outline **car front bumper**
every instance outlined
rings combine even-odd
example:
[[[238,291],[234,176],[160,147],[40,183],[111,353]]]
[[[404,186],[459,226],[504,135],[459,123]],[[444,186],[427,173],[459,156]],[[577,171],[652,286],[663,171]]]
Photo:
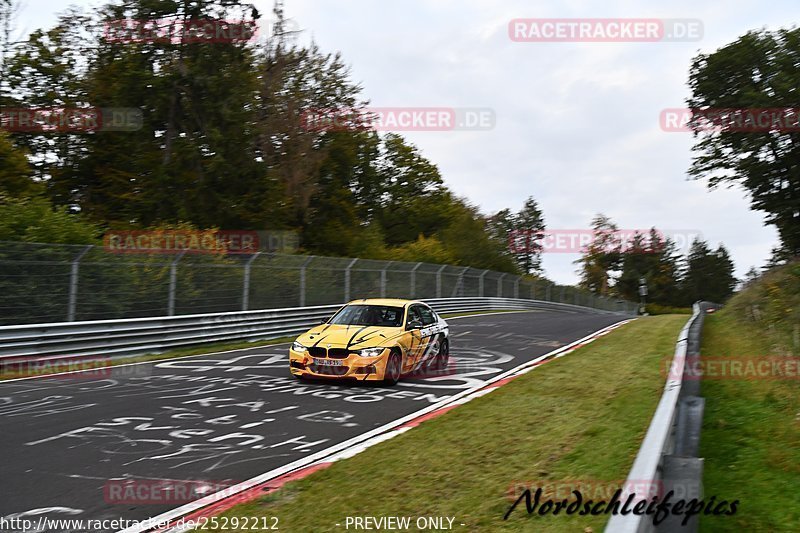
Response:
[[[355,380],[362,381],[379,381],[383,380],[390,351],[387,347],[379,356],[371,357],[363,357],[352,352],[345,358],[318,358],[310,356],[307,352],[297,352],[293,349],[289,349],[289,364],[291,373],[299,377]],[[318,361],[334,362],[341,363],[334,365],[318,364]]]

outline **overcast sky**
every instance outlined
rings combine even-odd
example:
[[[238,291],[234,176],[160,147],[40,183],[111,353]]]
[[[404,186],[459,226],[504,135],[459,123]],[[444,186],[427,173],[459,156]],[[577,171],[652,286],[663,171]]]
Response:
[[[699,52],[712,52],[751,29],[788,27],[796,23],[800,9],[798,1],[675,1],[669,2],[609,0],[602,2],[567,0],[546,3],[520,0],[285,0],[286,15],[304,31],[300,40],[314,39],[324,51],[340,51],[374,107],[449,107],[492,108],[496,114],[496,127],[482,131],[427,131],[402,133],[439,167],[448,186],[488,213],[507,207],[517,211],[529,195],[538,201],[549,229],[586,228],[594,215],[602,211],[624,229],[655,227],[701,234],[713,246],[723,243],[730,249],[740,278],[751,265],[762,266],[778,239],[774,228],[764,226],[762,214],[750,211],[749,202],[739,188],[709,191],[703,182],[686,180],[693,141],[690,133],[662,131],[658,119],[662,109],[683,107],[689,93],[686,85],[690,60]],[[559,43],[513,42],[508,35],[508,22],[518,18],[594,18],[634,18],[699,19],[703,25],[703,38],[690,42],[583,42]],[[24,0],[17,26],[27,30],[52,25],[67,2],[50,0]],[[577,282],[573,254],[553,253],[544,255],[546,274],[557,282]],[[263,14],[271,13],[272,0],[254,1]],[[73,5],[96,6],[101,2],[77,1]]]

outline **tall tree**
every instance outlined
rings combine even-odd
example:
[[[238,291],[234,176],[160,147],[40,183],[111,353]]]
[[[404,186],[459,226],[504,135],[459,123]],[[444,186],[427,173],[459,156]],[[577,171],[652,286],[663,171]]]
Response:
[[[617,227],[610,218],[602,214],[597,214],[592,221],[593,238],[584,251],[581,258],[574,262],[580,266],[580,286],[598,294],[605,295],[609,294],[613,279],[611,273],[619,268],[621,260],[621,244]]]
[[[15,146],[4,131],[0,129],[0,192],[14,197],[27,197],[37,195],[42,192],[41,184],[32,180],[31,169],[25,152]]]
[[[699,140],[693,148],[696,153],[689,173],[696,178],[707,177],[711,189],[721,184],[739,184],[748,192],[753,209],[765,212],[767,221],[777,227],[785,254],[800,256],[800,133],[797,129],[797,88],[800,84],[800,28],[773,32],[753,31],[710,54],[700,54],[693,60],[689,79],[692,95],[687,101],[690,108],[699,111],[691,123]],[[749,110],[757,121],[765,119],[767,124],[736,122],[746,118]],[[725,112],[720,119],[709,119],[713,110],[744,110],[740,112]],[[776,115],[771,110],[787,110]]]
[[[383,141],[381,157],[378,162],[379,186],[372,192],[375,196],[372,201],[379,203],[380,207],[377,218],[384,231],[388,245],[393,246],[416,240],[419,235],[430,236],[448,224],[450,209],[454,204],[449,192],[444,185],[440,172],[434,164],[422,155],[417,147],[406,142],[404,138],[396,134],[387,134]]]
[[[503,209],[488,218],[487,223],[488,232],[493,239],[504,243],[503,254],[514,259],[522,273],[539,275],[542,273],[541,258],[543,248],[541,240],[544,236],[545,224],[543,214],[534,198],[529,196],[519,213],[512,213],[510,209]]]
[[[543,214],[533,197],[529,197],[524,203],[522,208],[517,214],[514,220],[514,228],[517,233],[525,236],[525,244],[524,248],[521,252],[516,254],[516,258],[519,265],[523,272],[529,274],[542,273],[541,261],[542,245],[541,241],[544,236],[545,224]]]
[[[721,245],[715,250],[711,250],[705,241],[697,239],[693,242],[687,258],[687,268],[683,283],[684,290],[688,303],[700,300],[704,300],[721,303],[728,299],[733,292],[737,282],[734,273],[734,266],[725,247]]]
[[[15,44],[14,31],[14,18],[19,9],[20,5],[19,1],[15,0],[0,0],[0,105],[3,105],[9,101],[10,97],[10,88],[7,81],[8,77],[7,64],[8,59],[12,53]]]
[[[639,297],[640,280],[644,278],[648,291],[648,300],[662,305],[682,305],[679,283],[679,270],[678,259],[674,243],[668,238],[663,238],[654,227],[647,235],[636,233],[629,244],[621,250],[621,272],[615,286],[617,294],[627,299],[636,301]]]
[[[71,9],[59,17],[58,25],[48,30],[37,30],[30,34],[26,40],[17,44],[12,55],[8,57],[6,68],[6,83],[15,101],[10,106],[37,109],[63,108],[70,109],[91,107],[85,84],[85,62],[92,57],[91,19],[76,9]],[[87,153],[87,134],[64,131],[46,133],[38,132],[16,132],[12,134],[16,143],[26,149],[30,155],[35,176],[45,184],[50,198],[60,205],[76,204],[66,174],[73,170],[83,155]]]

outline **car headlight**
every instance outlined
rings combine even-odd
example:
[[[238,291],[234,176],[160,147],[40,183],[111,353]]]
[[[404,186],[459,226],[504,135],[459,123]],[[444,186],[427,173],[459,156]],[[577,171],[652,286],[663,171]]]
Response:
[[[300,353],[304,353],[307,351],[307,347],[303,346],[303,345],[296,341],[292,343],[291,349],[296,352]]]
[[[385,348],[375,347],[377,348],[370,348],[359,350],[357,353],[362,357],[376,357],[382,354]]]

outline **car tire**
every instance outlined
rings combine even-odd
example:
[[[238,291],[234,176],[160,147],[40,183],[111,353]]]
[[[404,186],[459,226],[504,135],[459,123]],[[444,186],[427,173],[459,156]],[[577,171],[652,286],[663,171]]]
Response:
[[[393,349],[389,355],[384,374],[383,384],[389,386],[396,385],[399,381],[402,369],[402,356],[400,352],[395,349]]]
[[[447,338],[444,338],[440,340],[441,344],[439,352],[436,357],[435,362],[435,369],[440,370],[446,369],[449,363],[449,342]]]

